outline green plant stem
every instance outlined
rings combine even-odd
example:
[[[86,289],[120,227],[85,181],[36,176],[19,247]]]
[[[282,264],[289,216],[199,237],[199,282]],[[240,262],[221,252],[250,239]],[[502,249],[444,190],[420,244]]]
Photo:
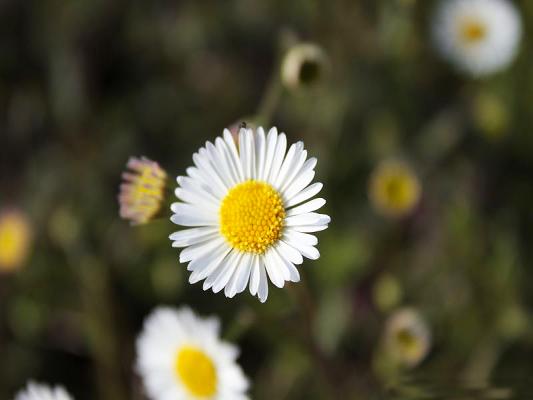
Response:
[[[343,398],[340,392],[339,378],[335,374],[335,370],[332,366],[329,359],[325,356],[316,342],[313,333],[313,329],[316,312],[316,306],[314,302],[312,294],[306,284],[303,281],[289,287],[289,292],[297,306],[298,312],[301,318],[304,332],[304,341],[317,366],[320,371],[320,375],[323,379],[324,385],[327,389],[329,399],[339,399]]]
[[[125,400],[127,397],[122,382],[119,343],[114,315],[114,310],[109,282],[109,278],[106,267],[99,262],[99,258],[78,246],[74,246],[70,249],[65,250],[67,260],[74,272],[78,281],[79,294],[84,316],[84,331],[87,337],[89,351],[95,364],[95,377],[97,385],[98,394],[97,398],[104,400]]]
[[[283,88],[279,79],[279,75],[276,70],[272,75],[268,83],[257,111],[252,121],[259,126],[268,126],[271,122],[283,92]]]

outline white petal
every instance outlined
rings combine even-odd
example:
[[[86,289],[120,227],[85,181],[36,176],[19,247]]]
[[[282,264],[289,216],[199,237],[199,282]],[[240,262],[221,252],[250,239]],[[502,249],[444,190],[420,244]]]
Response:
[[[190,271],[195,271],[199,269],[203,269],[206,265],[210,263],[213,258],[220,255],[225,252],[230,248],[228,244],[224,241],[221,242],[219,241],[217,246],[212,249],[212,250],[192,259],[189,263],[187,269]]]
[[[230,281],[225,288],[225,293],[226,297],[231,298],[235,296],[235,294],[242,292],[246,287],[248,283],[251,269],[253,261],[253,255],[244,253],[242,258],[237,268]]]
[[[227,188],[233,187],[235,183],[234,183],[231,172],[223,155],[211,142],[207,141],[206,144],[206,149],[209,157],[214,168]]]
[[[291,229],[287,229],[283,236],[285,237],[283,238],[287,238],[292,242],[297,242],[303,245],[306,245],[313,246],[318,244],[318,239],[313,235],[312,235],[305,233],[298,232]]]
[[[286,204],[288,204],[288,200],[297,194],[307,186],[313,179],[315,175],[315,170],[308,170],[308,171],[296,177],[291,185],[287,189],[286,191],[281,192]]]
[[[282,269],[285,266],[278,264],[271,254],[270,248],[263,256],[264,263],[270,280],[276,286],[280,288],[284,287],[284,278]]]
[[[286,137],[284,133],[278,135],[276,146],[274,153],[271,167],[269,175],[267,181],[271,183],[271,184],[275,182],[279,173],[280,168],[282,163],[285,156],[286,147],[287,143]]]
[[[301,253],[291,246],[290,246],[282,240],[279,240],[277,244],[276,245],[277,250],[283,257],[287,259],[294,264],[300,265],[303,261],[303,258],[301,254]]]
[[[324,214],[320,214],[311,212],[312,213],[303,214],[287,217],[285,220],[285,226],[289,227],[299,225],[322,225],[330,223],[330,217]]]
[[[208,184],[204,183],[199,174],[198,169],[194,167],[189,167],[191,168],[187,168],[187,173],[192,177],[178,176],[177,178],[177,182],[181,187],[182,189],[196,193],[199,196],[208,198],[208,200],[216,204],[220,201],[220,196],[219,198],[217,194]],[[197,176],[197,178],[193,178],[193,176]]]
[[[255,147],[256,155],[255,153],[256,171],[256,179],[262,180],[265,165],[266,147],[265,149],[266,143],[265,134],[263,128],[259,127],[256,132],[255,139]]]
[[[318,259],[320,257],[320,253],[319,252],[315,247],[311,246],[302,246],[298,249],[301,251],[303,256],[309,259],[314,260]]]
[[[322,231],[328,228],[328,225],[298,225],[296,226],[291,226],[290,229],[296,231],[300,232],[307,233]]]
[[[255,256],[253,260],[252,267],[250,275],[250,282],[249,287],[250,293],[254,296],[257,294],[260,282],[260,277],[261,261],[259,256]]]
[[[287,208],[291,207],[305,201],[319,193],[323,186],[324,185],[319,182],[312,184],[299,192],[293,196],[288,198],[286,205]]]
[[[289,216],[298,215],[315,211],[322,207],[326,202],[326,200],[322,198],[317,198],[310,201],[287,211],[287,216]]]
[[[320,257],[320,253],[318,251],[315,247],[307,245],[303,245],[302,243],[285,238],[284,240],[288,243],[287,244],[293,247],[299,251],[305,257],[314,260],[318,259]]]
[[[217,187],[219,191],[227,191],[230,187],[224,183],[217,170],[218,168],[218,164],[216,169],[209,161],[209,157],[207,153],[207,150],[202,147],[198,152],[192,155],[192,159],[194,163],[200,172],[204,175],[204,179],[206,183],[213,185]]]
[[[255,165],[254,143],[252,130],[248,129],[242,128],[239,133],[239,147],[240,159],[244,174],[245,179],[254,179],[255,173]]]
[[[260,261],[259,266],[260,275],[258,293],[259,300],[263,303],[267,300],[268,294],[268,280],[266,274],[265,267],[262,261],[261,263]]]
[[[172,203],[172,211],[176,213],[171,216],[171,221],[176,224],[186,226],[219,226],[218,217],[214,213],[202,210],[197,207],[188,204],[180,203]]]
[[[236,166],[234,162],[232,154],[225,141],[221,138],[217,137],[215,141],[215,145],[220,155],[220,157],[224,159],[230,175],[231,187],[237,184],[242,180],[240,180],[238,171]]]
[[[266,151],[264,167],[263,174],[259,179],[263,181],[267,181],[269,176],[276,148],[277,140],[278,136],[277,131],[278,130],[274,127],[269,130],[266,140]]]
[[[227,285],[234,274],[237,273],[238,268],[244,254],[240,252],[233,252],[235,255],[235,257],[229,257],[226,268],[223,272],[213,284],[212,289],[214,293],[217,293],[223,289]]]
[[[296,267],[287,259],[280,254],[274,246],[272,249],[272,255],[276,262],[284,265],[284,276],[285,280],[293,282],[300,282],[300,276],[298,271]]]
[[[298,161],[303,150],[303,142],[300,141],[291,145],[283,162],[275,182],[273,182],[274,187],[279,190],[283,185],[287,176]]]
[[[203,291],[210,289],[219,279],[221,277],[226,273],[232,272],[232,268],[234,265],[235,258],[237,255],[237,251],[231,251],[226,257],[218,266],[217,268],[212,271],[206,279],[203,284]],[[229,273],[228,281],[231,276]]]
[[[189,204],[198,206],[198,207],[207,209],[214,212],[218,212],[219,205],[208,196],[203,196],[199,193],[184,189],[179,187],[175,189],[175,194],[177,198]]]
[[[229,131],[229,130],[225,129],[223,133],[224,142],[225,142],[231,155],[232,164],[233,164],[238,174],[238,181],[244,181],[244,175],[240,161],[240,158],[233,137]]]
[[[195,267],[192,268],[189,266],[197,261],[193,260],[189,265],[188,269],[193,271],[189,278],[189,282],[193,284],[202,280],[209,276],[220,264],[225,258],[232,249],[228,246],[217,249],[210,254],[209,254],[204,258],[199,260],[199,261]]]
[[[169,238],[173,242],[172,247],[183,247],[198,243],[207,240],[213,236],[214,234],[218,234],[218,229],[210,227],[202,227],[198,228],[187,229],[175,232],[170,235]]]
[[[317,163],[317,158],[313,157],[306,161],[305,160],[307,156],[307,151],[303,150],[299,162],[295,166],[293,172],[288,176],[280,190],[282,192],[284,192],[295,182],[296,178],[302,175],[311,170],[313,170]]]
[[[251,256],[243,260],[243,264],[244,268],[240,271],[239,277],[237,281],[236,286],[237,293],[239,293],[243,292],[248,284],[250,278],[250,274],[253,266],[254,264],[254,258],[258,258],[258,256]]]
[[[188,247],[182,250],[179,257],[179,261],[183,263],[193,260],[196,258],[201,257],[206,254],[210,252],[224,244],[224,239],[219,237],[220,238],[207,242],[199,243]]]
[[[208,170],[204,168],[194,167],[189,167],[186,171],[192,180],[196,182],[200,185],[202,189],[210,193],[213,193],[213,195],[216,199],[220,199],[226,195],[227,191],[222,184],[214,184],[210,174],[212,174],[210,166]],[[193,156],[193,161],[200,156],[196,152]]]

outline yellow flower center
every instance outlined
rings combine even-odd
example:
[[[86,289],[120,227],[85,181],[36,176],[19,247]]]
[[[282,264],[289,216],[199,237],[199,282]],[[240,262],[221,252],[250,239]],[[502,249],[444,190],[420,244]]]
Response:
[[[390,205],[394,208],[403,208],[407,205],[411,203],[411,199],[413,195],[413,189],[412,184],[410,180],[407,176],[398,175],[396,176],[391,176],[385,183],[384,189],[386,198]]]
[[[220,209],[220,230],[222,234],[232,247],[241,251],[262,254],[281,237],[284,225],[285,211],[281,197],[273,187],[266,183],[253,180],[250,180],[237,185],[231,189],[223,200]]]
[[[472,44],[478,42],[486,37],[487,31],[485,24],[477,20],[469,19],[465,21],[460,25],[460,34],[463,41],[467,44]]]
[[[189,346],[185,346],[179,350],[176,356],[174,368],[175,368],[175,374],[193,396],[202,397],[209,397],[215,394],[217,383],[217,376],[215,367],[211,358],[202,351],[195,347]]]
[[[12,270],[17,268],[23,262],[27,255],[30,238],[30,229],[25,219],[17,214],[8,214],[0,218],[0,270]]]
[[[418,337],[412,332],[408,329],[400,329],[397,334],[397,339],[400,350],[408,357],[417,357],[421,350],[421,343]]]
[[[421,191],[421,187],[418,179],[408,167],[397,162],[387,162],[379,167],[372,175],[370,183],[370,196],[374,206],[381,212],[386,215],[397,217],[404,215],[411,211],[416,205],[420,197]]]

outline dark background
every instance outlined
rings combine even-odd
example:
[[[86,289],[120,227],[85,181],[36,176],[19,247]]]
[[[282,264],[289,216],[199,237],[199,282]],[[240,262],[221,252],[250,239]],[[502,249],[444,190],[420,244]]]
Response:
[[[481,81],[462,76],[438,57],[430,42],[432,1],[401,0],[277,1],[37,1],[3,0],[0,4],[0,207],[18,207],[29,215],[34,237],[31,255],[19,271],[0,275],[0,398],[8,398],[29,379],[64,384],[77,399],[143,399],[139,379],[133,372],[134,341],[144,318],[157,304],[190,305],[203,315],[218,314],[222,318],[225,337],[241,346],[240,363],[252,382],[252,399],[304,399],[333,398],[336,391],[346,398],[375,398],[386,389],[389,376],[379,368],[380,341],[387,317],[398,306],[411,306],[424,316],[433,334],[431,351],[422,364],[411,372],[446,382],[465,378],[527,380],[533,372],[532,286],[533,178],[533,51],[530,39],[533,3],[525,0],[515,2],[522,15],[524,34],[517,59],[508,70]],[[321,259],[301,265],[302,283],[281,290],[272,288],[264,306],[247,293],[230,300],[187,283],[188,274],[167,238],[175,229],[166,210],[152,224],[133,228],[118,218],[116,197],[121,174],[129,155],[144,155],[159,162],[169,172],[172,191],[175,176],[184,173],[194,151],[234,122],[255,118],[286,132],[291,143],[303,138],[310,155],[319,157],[317,179],[325,183],[326,213],[333,217],[329,230],[319,234]],[[368,175],[381,160],[394,157],[407,159],[424,187],[421,201],[410,217],[393,220],[378,215],[367,200]],[[278,84],[280,59],[290,45],[299,40],[317,42],[329,56],[330,73],[316,87],[294,91],[279,89],[271,116],[260,114],[268,88]],[[386,302],[387,288],[379,290],[385,278],[398,291]]]

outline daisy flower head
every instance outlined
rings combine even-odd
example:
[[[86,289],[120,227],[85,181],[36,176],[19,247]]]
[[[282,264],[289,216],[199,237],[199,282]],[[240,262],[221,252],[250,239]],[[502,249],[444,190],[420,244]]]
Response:
[[[133,224],[142,224],[146,223],[154,217],[159,210],[164,197],[164,192],[167,175],[157,162],[152,161],[144,157],[138,158],[132,157],[128,160],[127,167],[128,171],[122,174],[123,182],[120,187],[120,192],[118,196],[121,217],[128,220]]]
[[[59,386],[52,387],[45,385],[32,382],[29,382],[25,388],[17,393],[14,400],[72,400],[72,398],[63,387]]]
[[[281,78],[284,85],[289,89],[295,89],[312,86],[321,80],[327,69],[328,63],[328,59],[324,50],[319,46],[313,43],[301,43],[290,48],[284,56],[281,66]]]
[[[315,174],[316,158],[307,159],[307,153],[302,142],[295,143],[287,150],[287,137],[273,128],[266,134],[260,126],[256,131],[245,128],[240,129],[238,143],[235,143],[229,131],[224,129],[223,137],[217,137],[214,143],[208,142],[193,155],[194,167],[187,168],[187,176],[178,176],[176,194],[181,201],[172,204],[173,215],[170,221],[189,228],[169,235],[174,247],[184,247],[180,254],[180,262],[188,262],[189,282],[194,283],[204,280],[203,290],[211,289],[216,293],[224,289],[225,296],[232,297],[249,287],[250,293],[258,296],[261,302],[266,301],[268,294],[268,279],[277,287],[283,288],[285,281],[298,282],[301,278],[295,265],[303,263],[303,258],[318,259],[320,255],[316,247],[318,240],[312,233],[326,229],[330,221],[329,216],[314,212],[326,203],[322,198],[311,199],[322,189],[322,183],[312,183]]]
[[[237,347],[220,339],[220,324],[218,318],[200,318],[188,306],[179,309],[159,307],[150,314],[145,321],[143,330],[137,340],[137,370],[142,377],[147,395],[153,400],[220,400],[224,399],[241,400],[247,399],[248,381],[236,360],[239,352]]]
[[[369,185],[369,196],[372,204],[377,212],[387,217],[398,218],[408,215],[418,203],[421,195],[421,185],[418,178],[407,164],[401,161],[395,160],[385,160],[380,163],[371,174]]]
[[[0,212],[0,271],[12,271],[22,266],[28,255],[30,247],[32,234],[31,226],[25,214],[21,211],[14,209],[7,209]]]
[[[426,322],[416,310],[409,308],[403,308],[393,313],[389,318],[386,324],[384,340],[386,348],[390,356],[399,364],[406,367],[413,367],[419,364],[428,354],[431,344],[431,333]]]
[[[507,67],[513,60],[516,54],[522,33],[522,27],[519,13],[511,1],[505,0],[442,0],[437,8],[433,24],[433,31],[436,45],[441,54],[459,69],[474,76],[482,76],[497,72]]]

